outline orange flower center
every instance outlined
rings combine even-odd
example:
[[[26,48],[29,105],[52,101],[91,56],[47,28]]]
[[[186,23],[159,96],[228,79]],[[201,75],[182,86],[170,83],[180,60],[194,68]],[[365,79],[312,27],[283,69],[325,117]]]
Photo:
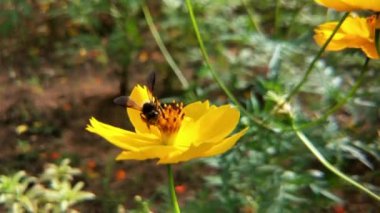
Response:
[[[161,133],[163,133],[167,135],[170,135],[177,132],[179,130],[180,126],[185,114],[184,115],[183,108],[183,104],[182,102],[178,103],[174,101],[172,103],[166,104],[162,104],[160,108],[159,107],[160,114],[156,126],[160,129]]]

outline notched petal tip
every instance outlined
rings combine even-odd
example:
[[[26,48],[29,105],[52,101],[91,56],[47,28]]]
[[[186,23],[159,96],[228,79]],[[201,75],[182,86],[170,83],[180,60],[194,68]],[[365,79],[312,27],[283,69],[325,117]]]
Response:
[[[93,127],[97,124],[95,123],[98,122],[94,117],[91,117],[89,120],[90,123],[86,125],[86,128],[85,129],[90,132],[95,132],[95,128]]]
[[[150,96],[151,96],[150,92],[146,86],[145,85],[141,85],[137,84],[132,90],[130,96],[130,97],[137,105],[141,106],[145,103],[150,101]]]

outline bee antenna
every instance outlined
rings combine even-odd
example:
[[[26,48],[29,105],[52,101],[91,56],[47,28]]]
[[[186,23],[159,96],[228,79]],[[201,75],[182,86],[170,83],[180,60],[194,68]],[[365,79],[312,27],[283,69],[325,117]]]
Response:
[[[152,92],[154,91],[154,87],[156,79],[156,75],[154,71],[150,73],[147,79],[147,84],[150,91]]]

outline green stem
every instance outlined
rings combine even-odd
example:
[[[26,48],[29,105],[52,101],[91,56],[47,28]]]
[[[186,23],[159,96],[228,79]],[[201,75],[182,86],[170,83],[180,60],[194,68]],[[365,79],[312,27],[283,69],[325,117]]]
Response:
[[[281,2],[280,0],[276,0],[275,13],[274,28],[274,35],[275,35],[279,36],[279,32],[280,18],[281,20],[280,14],[281,16],[280,11],[280,6]]]
[[[306,124],[300,125],[297,127],[300,129],[307,128],[315,126],[324,121],[331,115],[334,113],[350,100],[356,93],[360,86],[361,86],[365,79],[366,74],[368,70],[368,66],[370,59],[367,57],[363,66],[361,70],[360,76],[359,76],[357,81],[346,96],[342,100],[332,107],[324,114],[319,118],[316,120]]]
[[[356,187],[362,191],[366,193],[377,200],[380,201],[380,196],[371,191],[363,185],[357,182],[346,175],[333,166],[332,164],[328,162],[325,158],[317,149],[313,144],[303,133],[299,131],[294,121],[293,120],[292,126],[295,132],[298,137],[303,143],[313,154],[325,167],[338,176],[352,185]]]
[[[189,84],[188,82],[177,65],[164,44],[153,22],[153,20],[150,12],[149,9],[145,3],[142,4],[142,9],[147,23],[152,34],[156,42],[164,57],[170,66],[182,85],[183,89],[187,89],[189,88]]]
[[[167,167],[169,189],[169,193],[171,197],[172,206],[173,210],[173,213],[180,213],[180,208],[177,199],[175,191],[174,179],[173,175],[172,166],[171,164],[168,164]]]
[[[335,28],[332,33],[320,49],[317,54],[314,58],[312,62],[310,64],[308,68],[300,81],[293,89],[289,94],[285,100],[285,102],[287,102],[294,96],[307,80],[313,69],[315,64],[319,59],[332,39],[343,23],[346,18],[348,17],[349,13],[350,12],[346,12],[339,22]]]
[[[246,1],[247,0],[241,0],[246,10],[251,24],[253,28],[258,34],[263,35],[263,33],[259,24],[258,23],[258,22],[254,15],[253,9],[251,9]]]
[[[200,48],[203,57],[205,61],[207,67],[212,75],[212,76],[217,83],[223,90],[226,94],[234,103],[234,104],[238,105],[239,103],[232,93],[229,90],[225,85],[218,75],[214,70],[211,64],[207,53],[204,44],[203,40],[200,34],[198,25],[195,18],[191,2],[191,0],[186,0],[186,6],[187,6],[190,17]]]
[[[358,89],[364,80],[365,78],[365,74],[367,73],[368,69],[368,64],[370,60],[368,57],[367,57],[364,64],[360,74],[359,79],[356,83],[352,88],[348,95],[340,102],[330,109],[328,111],[326,114],[327,115],[322,116],[322,118],[326,118],[333,113],[342,106],[349,100],[351,99]]]
[[[205,63],[213,78],[228,97],[237,107],[240,111],[246,115],[257,124],[271,131],[275,132],[275,130],[274,130],[258,118],[248,112],[238,101],[232,93],[223,82],[219,77],[215,70],[213,68],[211,64],[200,33],[198,25],[195,18],[194,13],[191,2],[191,0],[186,0],[186,4],[189,14],[198,43],[203,57],[205,61]]]

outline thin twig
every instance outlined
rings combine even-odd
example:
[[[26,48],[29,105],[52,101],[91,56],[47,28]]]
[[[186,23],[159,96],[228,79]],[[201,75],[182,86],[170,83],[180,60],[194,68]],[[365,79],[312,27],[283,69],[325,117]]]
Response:
[[[191,0],[186,0],[186,4],[193,27],[200,49],[206,65],[212,76],[221,89],[222,89],[231,101],[237,106],[240,111],[246,115],[253,121],[260,126],[265,128],[273,132],[277,132],[274,129],[267,125],[262,121],[261,120],[250,113],[241,105],[232,93],[223,82],[216,72],[213,68],[211,64],[206,50],[201,36],[200,34],[198,25],[195,18],[193,9],[191,4]]]
[[[253,9],[250,8],[246,1],[247,0],[241,0],[246,10],[251,24],[253,28],[258,34],[263,35],[263,33],[259,24],[258,23],[258,22],[254,15]]]
[[[300,129],[296,126],[294,120],[292,126],[295,132],[298,137],[302,142],[312,153],[325,167],[338,176],[352,185],[379,201],[380,201],[380,196],[376,194],[367,188],[363,185],[357,182],[340,171],[336,168],[329,162],[326,159],[318,150],[313,144],[302,132],[297,129]]]
[[[355,95],[357,91],[364,81],[367,73],[369,69],[368,70],[368,65],[370,60],[367,56],[366,59],[359,76],[357,81],[356,82],[352,87],[349,92],[343,99],[333,106],[326,111],[328,112],[325,113],[316,120],[308,123],[306,124],[300,125],[297,127],[301,129],[308,128],[309,128],[317,125],[326,120],[327,118],[338,110],[351,99]]]
[[[168,51],[159,34],[153,22],[153,20],[150,12],[149,9],[145,3],[142,4],[142,9],[147,23],[152,34],[156,42],[164,57],[170,66],[182,85],[183,89],[187,89],[189,88],[189,84],[188,82],[181,71]]]
[[[334,36],[339,29],[342,24],[343,24],[344,20],[348,17],[349,13],[350,12],[346,12],[339,22],[335,28],[332,33],[320,49],[317,54],[312,61],[309,66],[299,83],[296,85],[286,98],[284,102],[288,102],[298,91],[303,85],[307,80],[313,69],[315,64],[319,59],[323,53]]]

